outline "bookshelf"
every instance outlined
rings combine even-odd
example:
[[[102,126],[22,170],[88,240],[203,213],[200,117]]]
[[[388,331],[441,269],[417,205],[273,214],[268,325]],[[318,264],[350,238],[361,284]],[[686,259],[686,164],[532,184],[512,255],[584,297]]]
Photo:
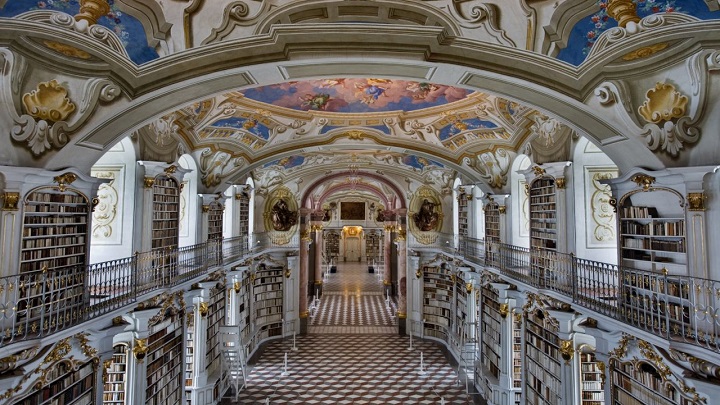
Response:
[[[492,200],[486,204],[484,209],[485,221],[485,238],[487,242],[496,243],[501,243],[500,228],[500,215],[499,204]]]
[[[235,197],[238,201],[238,209],[239,215],[238,219],[239,225],[238,236],[245,237],[249,237],[249,228],[250,218],[249,214],[250,202],[250,197],[246,192],[242,192]],[[246,250],[249,246],[245,246]]]
[[[339,256],[340,248],[340,234],[336,231],[329,231],[326,233],[325,248],[326,252],[326,256],[328,260],[333,260],[334,263],[336,263]]]
[[[153,186],[153,211],[152,234],[152,249],[172,248],[178,246],[179,236],[179,227],[180,189],[178,183],[174,178],[163,175],[159,175],[155,179]]]
[[[208,240],[218,240],[222,239],[223,233],[223,212],[224,208],[222,204],[216,201],[212,201],[208,206]]]
[[[211,374],[220,367],[221,344],[220,343],[220,326],[225,325],[226,297],[226,291],[223,285],[219,285],[211,289],[210,294],[207,319],[206,352],[206,357],[205,362],[207,375]]]
[[[622,265],[636,269],[657,272],[667,269],[671,274],[687,274],[687,249],[685,223],[685,214],[683,208],[678,205],[669,204],[663,207],[658,207],[647,203],[652,201],[661,203],[675,196],[669,192],[661,191],[633,195],[628,198],[623,198],[618,214],[620,225],[620,258]],[[633,198],[637,200],[640,205],[634,205]]]
[[[85,268],[88,251],[90,203],[87,197],[73,189],[67,188],[63,191],[56,187],[42,187],[29,192],[25,198],[19,269],[25,283],[20,286],[16,320],[46,330],[50,327],[61,327],[67,322],[78,319],[83,313],[87,298],[85,291]],[[61,279],[62,283],[44,282],[48,278]],[[42,325],[38,325],[42,316]]]
[[[535,179],[531,182],[529,193],[530,231],[530,245],[532,250],[531,263],[531,273],[541,279],[549,279],[553,272],[553,265],[555,261],[553,255],[557,250],[557,220],[556,187],[554,178],[543,176]]]
[[[187,394],[186,398],[190,398],[190,391],[186,388],[194,386],[194,366],[195,362],[194,358],[195,354],[195,324],[194,319],[195,315],[192,311],[187,314],[187,323],[185,333],[185,385]]]
[[[45,379],[46,383],[40,387],[36,387],[31,394],[20,400],[12,403],[15,405],[91,405],[95,404],[95,368],[93,359],[75,368],[71,361],[61,361],[52,366]]]
[[[125,401],[126,393],[126,383],[128,359],[128,344],[121,343],[113,346],[113,354],[108,367],[105,371],[107,377],[104,382],[103,401],[103,405],[123,405],[127,402]]]
[[[423,304],[424,336],[436,338],[447,342],[452,314],[453,287],[453,283],[451,279],[450,271],[441,267],[423,267]]]
[[[184,388],[183,361],[183,321],[180,314],[174,313],[170,309],[163,320],[156,324],[150,326],[150,333],[147,344],[148,348],[145,360],[147,366],[145,395],[145,405],[174,405],[180,403]]]
[[[577,357],[580,363],[581,397],[581,405],[605,405],[605,396],[603,384],[603,374],[600,370],[594,353],[580,353]]]
[[[512,345],[512,387],[515,391],[515,405],[520,405],[522,397],[522,388],[523,378],[522,359],[523,355],[522,350],[522,317],[518,314],[512,314],[512,334],[513,338]]]
[[[375,230],[370,230],[366,235],[366,258],[368,263],[377,262],[381,256],[382,234]]]
[[[465,237],[469,236],[468,225],[468,220],[469,202],[468,198],[469,194],[467,194],[463,191],[461,191],[458,196],[458,214],[459,237]]]
[[[252,333],[253,328],[251,321],[251,309],[250,305],[251,289],[252,282],[248,272],[244,272],[242,278],[239,295],[238,296],[238,320],[240,332],[240,340],[241,344],[247,343]],[[247,359],[250,353],[245,353]]]
[[[283,297],[284,271],[283,267],[273,267],[260,265],[256,271],[253,289],[253,308],[255,315],[255,323],[259,329],[258,336],[258,341],[271,337],[282,336],[283,302]]]
[[[561,364],[559,347],[558,326],[557,322],[541,310],[528,312],[525,318],[525,361],[526,379],[525,390],[526,402],[539,405],[551,405],[564,403],[561,397]]]
[[[482,342],[482,363],[484,368],[498,381],[500,373],[501,349],[501,322],[499,298],[496,290],[489,284],[482,287],[481,340]]]
[[[694,403],[688,399],[680,397],[678,388],[672,383],[662,378],[659,372],[651,365],[642,361],[632,362],[621,362],[616,359],[610,359],[610,372],[612,387],[612,405],[689,405]]]

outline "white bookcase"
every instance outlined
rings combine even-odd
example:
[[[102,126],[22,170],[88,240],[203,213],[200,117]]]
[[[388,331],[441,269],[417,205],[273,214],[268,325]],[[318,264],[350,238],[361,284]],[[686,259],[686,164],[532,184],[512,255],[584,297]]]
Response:
[[[552,405],[565,403],[562,397],[561,364],[559,346],[558,323],[541,310],[528,312],[525,318],[525,380],[525,398],[527,403],[542,405]]]
[[[449,332],[452,316],[453,292],[453,280],[452,282],[450,271],[441,267],[423,267],[423,302],[424,336],[438,339],[449,342]]]
[[[122,343],[114,346],[114,351],[108,367],[105,371],[106,379],[104,383],[103,401],[103,405],[126,405],[126,391],[128,359],[129,350],[127,344]]]

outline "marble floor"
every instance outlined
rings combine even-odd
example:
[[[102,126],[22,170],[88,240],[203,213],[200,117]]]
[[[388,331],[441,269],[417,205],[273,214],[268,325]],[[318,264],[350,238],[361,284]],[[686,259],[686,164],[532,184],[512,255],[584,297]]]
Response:
[[[368,272],[367,265],[359,263],[346,264],[340,263],[337,273],[329,274],[325,282],[322,297],[317,303],[314,316],[309,320],[308,335],[297,337],[294,351],[292,338],[272,341],[265,346],[261,355],[249,365],[247,386],[240,391],[237,398],[226,398],[222,403],[259,404],[464,404],[482,403],[476,395],[466,395],[465,384],[458,381],[457,368],[450,365],[442,348],[434,342],[414,339],[411,351],[409,337],[398,335],[395,313],[398,307],[393,299],[387,301],[383,295],[382,277]]]

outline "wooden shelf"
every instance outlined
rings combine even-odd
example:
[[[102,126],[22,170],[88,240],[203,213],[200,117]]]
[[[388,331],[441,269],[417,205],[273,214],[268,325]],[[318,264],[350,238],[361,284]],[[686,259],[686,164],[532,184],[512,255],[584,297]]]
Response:
[[[604,377],[603,375],[604,371],[600,371],[596,358],[594,353],[579,353],[578,358],[580,365],[580,381],[581,387],[580,397],[582,402],[581,405],[605,405],[605,394],[603,384]]]
[[[559,348],[558,325],[547,318],[539,311],[528,313],[525,319],[525,357],[526,381],[525,390],[527,403],[546,405],[552,405],[564,402],[561,397],[561,366]]]
[[[160,175],[155,180],[153,187],[152,242],[151,249],[159,249],[177,247],[179,242],[180,189],[178,183],[174,178]],[[164,265],[160,263],[160,268]]]
[[[690,405],[692,401],[681,397],[679,389],[671,382],[663,379],[655,368],[646,363],[621,362],[615,359],[610,359],[610,370],[612,389],[612,405]]]
[[[221,352],[220,337],[219,331],[221,326],[225,325],[226,309],[226,290],[221,286],[211,289],[208,309],[206,337],[206,356],[205,360],[206,368],[206,372],[211,375],[214,370],[220,369],[220,356]]]
[[[218,240],[222,239],[223,235],[223,215],[224,209],[223,205],[216,201],[214,201],[209,204],[208,214],[208,240]]]
[[[258,342],[271,337],[282,336],[283,305],[284,269],[281,267],[269,267],[260,266],[256,272],[253,288],[253,308],[255,324],[259,331],[258,338]]]
[[[448,342],[452,316],[453,286],[450,271],[439,267],[424,267],[423,270],[423,303],[424,335],[427,337],[433,337]]]
[[[95,404],[95,366],[91,359],[74,370],[65,362],[59,362],[47,373],[46,380],[48,382],[41,387],[36,387],[31,394],[24,398],[13,403],[13,405],[88,405]]]
[[[484,211],[485,219],[485,236],[486,242],[495,243],[501,243],[500,232],[500,220],[499,203],[492,201],[486,204]]]
[[[110,362],[110,366],[105,371],[107,377],[104,384],[103,401],[104,405],[126,405],[126,387],[127,377],[128,355],[129,353],[127,344],[119,344],[114,346],[114,352]]]
[[[147,372],[145,392],[147,405],[174,405],[180,403],[184,386],[183,363],[184,359],[183,352],[183,321],[180,314],[166,313],[165,319],[156,324],[150,326],[150,334],[148,338],[148,349],[145,360],[147,367]]]
[[[502,357],[501,346],[502,348],[502,336],[501,329],[502,319],[499,311],[500,305],[497,291],[493,289],[491,285],[487,284],[481,290],[482,299],[481,328],[482,356],[482,363],[485,369],[497,380],[500,374],[500,364]]]

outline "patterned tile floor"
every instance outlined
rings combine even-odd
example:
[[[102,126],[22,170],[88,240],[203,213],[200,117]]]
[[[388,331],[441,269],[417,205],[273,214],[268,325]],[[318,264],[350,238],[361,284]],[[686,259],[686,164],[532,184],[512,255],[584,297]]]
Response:
[[[324,291],[308,328],[309,335],[296,338],[297,351],[292,350],[292,339],[271,341],[254,363],[250,364],[247,384],[236,400],[224,399],[223,404],[438,404],[472,404],[479,396],[466,395],[464,386],[457,383],[457,368],[451,367],[441,348],[435,343],[415,339],[413,351],[409,350],[409,338],[397,335],[396,302],[391,300],[389,306],[383,296],[382,276],[367,272],[367,265],[358,263],[340,263],[337,273],[329,274],[324,284]],[[287,374],[283,374],[285,353],[288,358]],[[423,360],[425,374],[420,374],[421,353]]]

